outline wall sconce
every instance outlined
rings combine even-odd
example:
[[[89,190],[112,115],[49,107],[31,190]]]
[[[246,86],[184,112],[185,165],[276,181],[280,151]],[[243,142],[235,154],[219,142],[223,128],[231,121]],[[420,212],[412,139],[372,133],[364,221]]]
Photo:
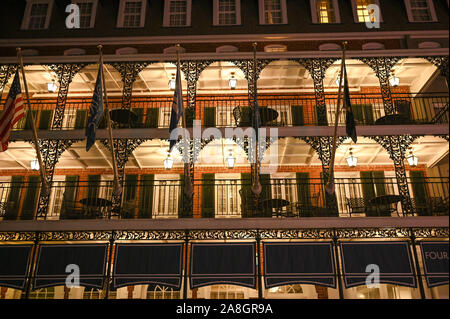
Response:
[[[173,91],[174,91],[176,87],[176,82],[175,75],[176,74],[172,73],[172,77],[169,81],[168,86],[169,84],[169,89]]]
[[[233,155],[232,150],[229,150],[229,154],[227,158],[226,159],[226,164],[229,169],[233,169],[235,165],[236,159]]]
[[[409,154],[406,158],[408,162],[409,165],[413,167],[419,166],[418,165],[418,157],[414,155],[412,148],[410,148],[410,152]]]
[[[55,93],[57,90],[57,86],[54,79],[53,81],[52,79],[52,82],[48,83],[48,92],[51,93]]]
[[[164,168],[167,170],[171,170],[173,166],[173,160],[170,155],[169,153],[168,156],[164,161]]]
[[[392,73],[392,75],[389,80],[390,83],[392,87],[398,87],[400,83],[400,79],[394,74],[396,73]]]
[[[233,71],[231,74],[231,77],[229,81],[229,85],[231,90],[235,90],[237,86],[237,79],[235,78],[235,74]]]
[[[350,156],[346,158],[348,166],[351,167],[356,167],[358,162],[358,158],[355,156],[353,156],[352,148],[350,148]]]
[[[35,159],[30,162],[31,168],[34,171],[39,171],[40,168],[38,159]]]

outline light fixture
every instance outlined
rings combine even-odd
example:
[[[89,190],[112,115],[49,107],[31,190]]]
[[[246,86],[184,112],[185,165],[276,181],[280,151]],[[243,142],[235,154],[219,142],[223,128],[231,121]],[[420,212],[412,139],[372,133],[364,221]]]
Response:
[[[229,169],[233,169],[235,165],[236,159],[233,155],[231,148],[229,151],[229,154],[227,158],[226,157],[226,162],[227,166]]]
[[[171,170],[173,166],[173,160],[170,155],[169,153],[168,156],[164,161],[164,168],[167,170]]]
[[[408,162],[409,165],[413,167],[419,166],[418,165],[418,157],[414,155],[412,148],[410,148],[410,152],[409,154],[406,158]]]
[[[39,171],[40,168],[38,159],[35,159],[30,162],[31,168],[34,171]]]
[[[358,158],[355,156],[353,156],[352,148],[350,148],[350,153],[349,157],[346,158],[348,166],[351,167],[356,167],[358,162]]]
[[[57,90],[57,86],[54,79],[53,78],[52,82],[48,83],[48,92],[53,93],[55,93]]]
[[[176,74],[172,73],[172,77],[169,81],[169,89],[171,90],[175,90],[176,86],[176,82],[175,75]]]
[[[340,73],[339,73],[337,78],[336,80],[336,84],[339,88],[339,85]],[[343,78],[342,76],[341,85],[342,86],[344,86],[345,82],[344,76]]]
[[[392,87],[398,87],[400,83],[400,79],[394,74],[396,73],[392,73],[392,75],[389,80],[390,83]]]
[[[237,79],[235,78],[235,74],[233,71],[231,74],[231,77],[229,81],[229,85],[231,90],[235,90],[237,86]]]

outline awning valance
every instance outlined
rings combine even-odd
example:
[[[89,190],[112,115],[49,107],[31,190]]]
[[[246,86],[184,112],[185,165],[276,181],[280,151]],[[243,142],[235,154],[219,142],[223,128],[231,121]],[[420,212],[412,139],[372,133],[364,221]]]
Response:
[[[343,242],[340,244],[344,280],[346,288],[362,285],[365,285],[367,277],[372,274],[372,271],[366,272],[368,265],[375,265],[379,267],[380,273],[380,283],[387,284],[392,284],[412,287],[416,287],[416,282],[412,259],[408,242],[385,242]]]
[[[0,286],[23,290],[25,287],[27,272],[29,267],[32,245],[0,245]]]
[[[331,242],[316,243],[282,243],[266,242],[264,245],[264,269],[265,287],[268,288],[291,284],[316,284],[334,288],[336,287],[333,245]]]
[[[52,286],[65,285],[67,276],[71,273],[66,273],[67,265],[78,265],[80,272],[80,286],[102,289],[104,281],[108,244],[81,244],[59,245],[48,245],[46,244],[39,247],[37,263],[35,272],[34,289],[38,289]]]
[[[182,259],[183,243],[176,243],[174,244],[118,244],[116,247],[116,252],[114,264],[113,281],[113,289],[125,286],[141,284],[156,284],[180,289],[182,280],[182,269],[183,263]]]
[[[239,285],[252,288],[256,288],[256,243],[193,243],[191,247],[190,277],[191,289],[209,285],[224,284]]]
[[[434,241],[432,242],[420,242],[420,246],[421,250],[423,263],[424,267],[424,274],[429,288],[449,284],[449,242],[442,242]]]

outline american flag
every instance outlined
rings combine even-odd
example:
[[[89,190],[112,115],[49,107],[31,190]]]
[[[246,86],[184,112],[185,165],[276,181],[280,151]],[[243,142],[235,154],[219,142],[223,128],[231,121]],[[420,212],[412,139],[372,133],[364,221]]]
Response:
[[[17,70],[14,80],[10,89],[8,97],[5,105],[4,110],[0,118],[0,135],[1,145],[0,152],[7,151],[9,142],[11,130],[16,123],[25,116],[25,108],[21,90],[19,74]]]

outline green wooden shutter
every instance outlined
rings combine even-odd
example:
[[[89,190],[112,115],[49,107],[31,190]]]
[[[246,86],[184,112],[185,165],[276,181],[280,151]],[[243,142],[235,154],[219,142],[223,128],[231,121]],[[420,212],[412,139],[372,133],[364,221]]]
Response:
[[[215,182],[215,174],[203,174],[202,179],[202,218],[215,218],[215,190],[214,186]]]
[[[26,116],[24,128],[26,130],[30,130],[32,129],[32,125],[31,118],[29,111],[27,111],[26,114]],[[32,110],[32,114],[33,114],[35,120],[36,120],[38,112],[37,110]]]
[[[363,172],[360,172],[361,177],[361,181],[363,196],[366,200],[370,200],[376,196],[375,194],[375,190],[372,176],[372,172],[365,171],[361,171]]]
[[[60,219],[67,219],[73,217],[68,214],[68,213],[66,205],[68,203],[74,203],[76,200],[77,192],[78,188],[79,176],[66,176],[65,181],[65,187],[64,191],[63,200],[60,216]]]
[[[25,196],[24,203],[21,216],[21,220],[32,220],[34,216],[35,210],[37,206],[37,203],[40,186],[40,176],[30,176],[28,179],[28,185]]]
[[[106,113],[104,113],[98,125],[98,128],[101,129],[106,129],[107,127],[107,120]]]
[[[249,107],[241,107],[241,112],[240,125],[238,126],[243,127],[251,127],[252,125],[252,109]]]
[[[374,124],[373,108],[371,104],[352,104],[352,109],[354,116],[355,122],[359,124],[363,124],[368,125]]]
[[[303,106],[297,106],[293,105],[292,107],[291,105],[292,121],[293,125],[296,126],[303,126],[304,124],[304,110]]]
[[[145,126],[147,128],[158,128],[159,116],[159,108],[149,108],[147,109]]]
[[[328,126],[328,120],[326,115],[328,111],[327,112],[328,107],[326,106],[322,107],[324,108],[325,115],[323,119],[320,118],[318,112],[318,110],[317,105],[315,109],[317,122],[319,126]]]
[[[87,110],[77,110],[76,112],[75,129],[83,129],[86,127],[87,119]]]
[[[424,204],[426,203],[428,197],[427,192],[425,181],[426,181],[425,176],[423,171],[410,171],[410,175],[413,193],[416,202]]]
[[[138,176],[139,175],[126,175],[125,180],[124,199],[124,201],[128,201],[136,199],[137,192]]]
[[[40,113],[39,125],[39,129],[44,130],[48,130],[51,128],[51,124],[53,112],[52,110],[42,110]]]
[[[272,199],[272,195],[271,180],[270,174],[261,174],[260,177],[260,182],[262,186],[262,191],[260,196],[260,200],[267,200]]]
[[[383,196],[387,194],[386,187],[386,183],[385,176],[383,171],[374,171],[372,172],[372,176],[374,183],[375,187],[377,196]]]
[[[216,108],[214,107],[208,107],[204,109],[205,113],[204,114],[204,126],[207,127],[215,127],[216,125]]]
[[[99,175],[89,175],[88,177],[87,194],[87,198],[96,198],[98,197],[100,184],[101,176]]]
[[[17,218],[19,208],[20,204],[20,199],[21,197],[24,178],[23,176],[13,176],[11,180],[11,187],[10,191],[8,195],[6,211],[5,213],[4,220],[16,220]]]
[[[242,173],[241,176],[241,184],[242,184],[240,193],[242,213],[242,217],[244,218],[249,217],[253,217],[253,214],[256,213],[253,201],[252,193],[251,188],[251,184],[252,182],[250,173]]]
[[[180,188],[179,193],[178,212],[178,217],[181,218],[189,218],[193,217],[193,213],[192,206],[190,211],[184,211],[184,206],[183,208],[185,197],[184,192],[184,188],[185,178],[184,174],[181,174],[180,177]]]
[[[145,110],[144,108],[132,108],[132,112],[137,116],[137,121],[133,123],[130,123],[132,128],[133,127],[139,128],[143,126],[143,125]]]
[[[309,173],[297,173],[296,176],[297,186],[298,202],[302,205],[307,206],[311,206],[311,201],[310,186]]]
[[[142,175],[140,179],[139,206],[138,204],[139,210],[139,218],[152,218],[153,199],[154,179],[154,174],[149,174],[147,175]]]

